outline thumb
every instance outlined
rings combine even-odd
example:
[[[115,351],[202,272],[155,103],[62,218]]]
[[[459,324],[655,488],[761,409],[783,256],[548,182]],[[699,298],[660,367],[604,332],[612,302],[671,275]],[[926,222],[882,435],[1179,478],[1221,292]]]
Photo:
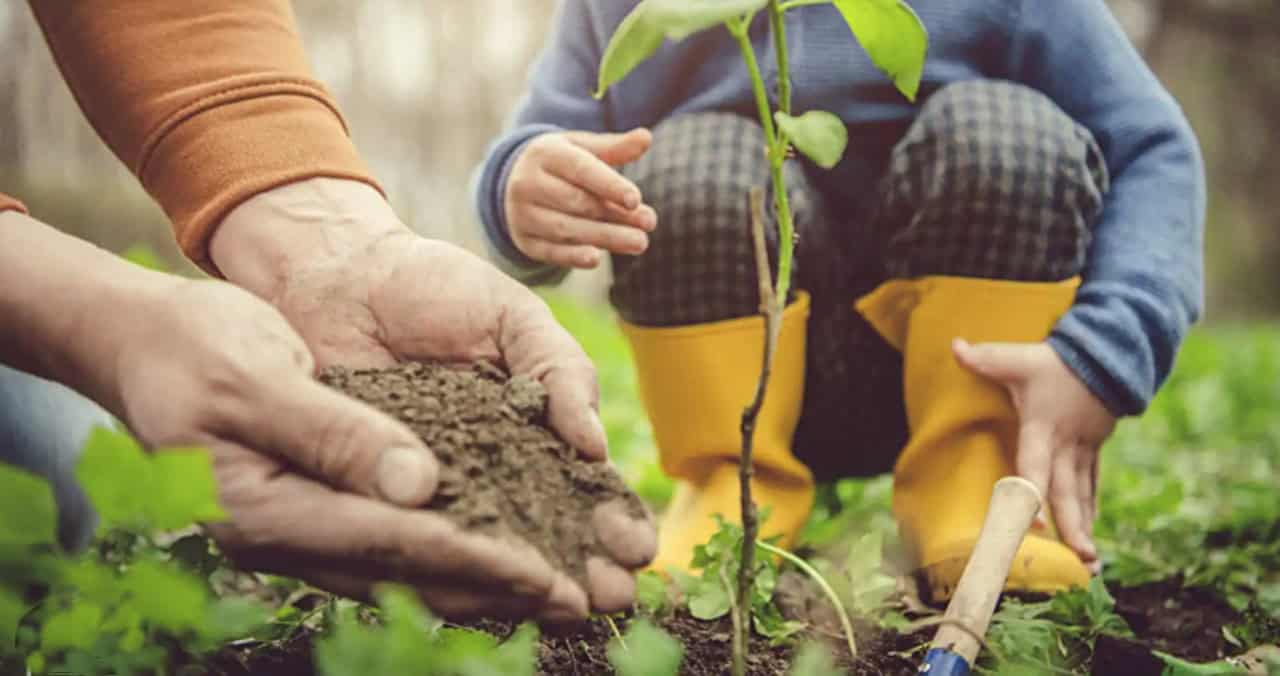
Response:
[[[309,378],[304,377],[275,383],[266,389],[239,425],[236,437],[246,446],[262,453],[270,453],[338,489],[371,497],[406,507],[422,506],[434,495],[439,479],[439,463],[421,440],[406,426],[367,405],[348,397]]]
[[[637,160],[648,150],[652,142],[652,134],[648,129],[638,128],[622,134],[614,133],[569,132],[565,135],[569,141],[595,155],[611,166],[620,166]]]
[[[971,372],[1002,384],[1010,384],[1021,380],[1035,369],[1034,353],[1030,345],[1011,343],[985,343],[973,345],[962,339],[958,338],[953,341],[953,352],[958,362]]]

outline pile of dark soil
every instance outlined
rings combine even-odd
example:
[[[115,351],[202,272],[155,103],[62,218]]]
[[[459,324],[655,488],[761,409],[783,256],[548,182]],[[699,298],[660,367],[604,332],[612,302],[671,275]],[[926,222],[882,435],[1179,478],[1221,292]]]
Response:
[[[525,377],[510,378],[496,367],[484,363],[463,370],[412,362],[388,369],[370,370],[327,369],[320,376],[321,382],[400,419],[424,440],[442,466],[439,491],[427,507],[454,519],[461,528],[507,540],[522,540],[534,546],[546,559],[585,586],[585,563],[591,555],[602,554],[591,527],[593,509],[612,500],[623,500],[634,517],[644,518],[644,506],[606,463],[586,461],[546,426],[547,395],[540,383]]]

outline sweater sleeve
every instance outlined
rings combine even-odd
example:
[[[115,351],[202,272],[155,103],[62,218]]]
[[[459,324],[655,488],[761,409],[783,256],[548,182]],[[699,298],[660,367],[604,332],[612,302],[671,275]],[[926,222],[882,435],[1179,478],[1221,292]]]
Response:
[[[1205,175],[1198,143],[1182,111],[1144,62],[1102,0],[1057,0],[1051,4],[1021,0],[1025,8],[1014,32],[1012,56],[1013,78],[1042,91],[1093,133],[1105,157],[1113,181],[1095,230],[1082,286],[1075,304],[1054,329],[1049,342],[1081,380],[1118,416],[1142,413],[1172,368],[1178,348],[1203,308],[1203,233],[1206,203]]]
[[[315,177],[345,178],[375,184],[348,136],[345,124],[332,98],[311,74],[288,0],[32,0],[30,4],[68,85],[91,125],[171,218],[179,244],[193,261],[216,274],[207,250],[212,231],[230,210],[254,195],[284,184]]]
[[[606,104],[593,98],[599,64],[603,51],[593,19],[591,3],[584,0],[560,0],[546,45],[536,59],[530,73],[527,92],[518,105],[508,130],[492,146],[472,182],[473,197],[491,249],[499,266],[506,272],[528,284],[545,284],[558,282],[567,274],[567,270],[533,261],[521,253],[512,242],[505,217],[504,198],[512,165],[527,143],[540,134],[568,129],[586,131],[608,131]]]
[[[26,210],[23,204],[10,196],[0,193],[0,212],[9,211],[15,211],[26,214]]]

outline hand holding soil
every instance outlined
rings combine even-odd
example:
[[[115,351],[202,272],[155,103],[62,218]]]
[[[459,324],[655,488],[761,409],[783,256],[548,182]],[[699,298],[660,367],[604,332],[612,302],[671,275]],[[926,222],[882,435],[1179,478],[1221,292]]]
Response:
[[[209,527],[222,549],[241,565],[302,578],[319,587],[364,599],[376,583],[396,579],[414,586],[426,604],[447,615],[486,614],[564,620],[585,616],[590,601],[581,587],[533,554],[474,532],[466,532],[440,514],[420,509],[439,485],[439,466],[413,430],[314,381],[314,361],[305,345],[277,311],[243,291],[221,282],[168,282],[142,296],[137,312],[119,313],[120,322],[103,323],[99,345],[117,348],[86,363],[118,365],[117,377],[96,388],[100,398],[122,417],[149,448],[200,444],[212,452],[222,503],[232,520]],[[626,575],[615,587],[625,598],[600,593],[600,603],[630,603]],[[136,314],[145,314],[150,321],[135,322]]]
[[[653,555],[654,529],[633,499],[607,507],[608,497],[629,495],[605,464],[606,439],[596,411],[597,393],[594,368],[575,340],[558,324],[538,296],[480,259],[454,246],[421,238],[404,227],[378,192],[361,182],[314,178],[263,193],[238,207],[223,222],[210,246],[214,261],[228,278],[271,302],[296,328],[320,367],[379,369],[415,361],[462,364],[484,361],[503,365],[518,380],[547,394],[514,406],[524,424],[535,420],[550,427],[528,428],[540,449],[554,448],[561,464],[586,473],[595,493],[555,495],[566,503],[552,512],[527,511],[525,518],[550,521],[526,524],[526,528],[562,527],[578,533],[583,547],[560,558],[533,550],[522,537],[499,542],[474,523],[452,521],[430,511],[405,512],[386,506],[383,525],[360,517],[340,524],[352,538],[378,536],[386,540],[364,550],[339,544],[340,551],[325,551],[335,563],[361,550],[376,563],[353,574],[324,572],[322,584],[355,595],[376,581],[395,578],[417,586],[427,604],[443,615],[532,615],[553,619],[584,617],[589,607],[606,612],[630,606],[634,591],[630,570],[646,564]],[[458,442],[451,437],[438,438],[416,426],[423,422],[384,402],[373,401],[411,424],[433,452],[449,454]],[[390,492],[415,498],[397,503],[414,508],[431,500],[432,490],[408,480]],[[351,440],[363,431],[312,417],[308,426],[331,431],[330,439]],[[344,475],[348,462],[337,456],[320,460],[327,476]],[[454,474],[441,476],[443,495],[429,504],[439,506],[458,487]],[[332,509],[317,503],[310,519],[323,519],[316,527],[335,525]],[[249,469],[255,480],[266,480],[273,468],[256,458]],[[558,465],[539,481],[555,486],[551,471],[568,471]],[[334,544],[321,537],[310,544],[324,548]],[[404,479],[398,464],[388,479]],[[572,537],[566,530],[554,533],[557,541]],[[576,461],[578,451],[597,465]],[[561,484],[562,489],[584,489],[578,484]]]
[[[534,138],[520,153],[513,165],[504,196],[504,209],[512,241],[521,252],[533,260],[564,267],[594,269],[601,261],[600,250],[618,254],[639,255],[648,250],[649,234],[657,225],[657,211],[644,203],[639,189],[615,169],[620,166],[638,160],[648,149],[653,138],[647,129],[637,129],[623,134],[605,134],[585,132],[547,133]]]

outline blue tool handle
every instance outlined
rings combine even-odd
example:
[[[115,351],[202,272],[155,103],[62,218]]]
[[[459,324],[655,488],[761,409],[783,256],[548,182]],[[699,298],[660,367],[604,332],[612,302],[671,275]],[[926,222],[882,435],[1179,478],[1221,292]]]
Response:
[[[922,665],[919,669],[919,673],[931,676],[968,676],[971,666],[961,656],[951,651],[940,648],[932,648],[928,652]]]

